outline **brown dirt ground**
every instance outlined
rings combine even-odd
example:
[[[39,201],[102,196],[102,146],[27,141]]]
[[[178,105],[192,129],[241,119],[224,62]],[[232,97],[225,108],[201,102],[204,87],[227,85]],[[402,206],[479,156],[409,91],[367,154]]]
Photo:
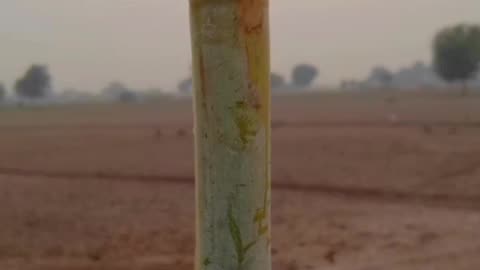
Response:
[[[273,243],[274,269],[296,270],[305,269],[399,270],[404,269],[467,270],[480,269],[480,102],[480,95],[462,99],[454,94],[426,92],[422,93],[313,94],[305,96],[285,96],[274,99],[273,166]],[[7,110],[0,113],[0,269],[39,270],[192,269],[194,209],[191,112],[189,100],[138,105],[82,106],[66,108]]]

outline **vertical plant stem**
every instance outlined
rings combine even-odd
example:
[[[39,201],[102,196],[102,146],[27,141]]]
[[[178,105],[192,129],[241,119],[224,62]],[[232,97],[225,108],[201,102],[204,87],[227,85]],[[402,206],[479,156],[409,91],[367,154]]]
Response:
[[[270,206],[271,202],[270,149],[271,136],[270,125],[270,68],[268,0],[190,0],[191,28],[195,94],[194,102],[195,116],[196,176],[196,204],[197,209],[196,232],[196,270],[271,270],[270,243]]]

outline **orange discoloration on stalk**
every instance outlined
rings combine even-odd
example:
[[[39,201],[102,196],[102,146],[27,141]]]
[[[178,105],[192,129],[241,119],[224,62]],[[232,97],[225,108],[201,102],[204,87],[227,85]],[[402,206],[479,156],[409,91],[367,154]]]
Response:
[[[263,30],[265,20],[264,19],[265,13],[264,11],[267,6],[267,0],[239,0],[239,4],[240,8],[239,7],[241,21],[241,25],[246,33],[259,32]]]
[[[237,0],[239,6],[240,28],[240,32],[243,33],[242,38],[243,45],[245,49],[247,64],[249,84],[249,104],[259,113],[259,119],[265,128],[269,129],[270,117],[269,109],[270,107],[270,93],[269,56],[270,52],[269,50],[268,21],[268,0]]]

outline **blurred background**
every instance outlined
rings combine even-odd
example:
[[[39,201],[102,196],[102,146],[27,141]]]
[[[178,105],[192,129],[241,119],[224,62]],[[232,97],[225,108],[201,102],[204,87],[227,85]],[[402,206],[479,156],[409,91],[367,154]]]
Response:
[[[297,270],[331,269],[358,270],[391,269],[478,269],[480,265],[480,143],[480,2],[476,0],[365,0],[361,1],[271,0],[273,124],[273,251],[274,269]],[[121,0],[83,1],[41,0],[1,0],[0,5],[0,233],[0,269],[193,269],[194,212],[191,55],[189,30],[188,1]]]

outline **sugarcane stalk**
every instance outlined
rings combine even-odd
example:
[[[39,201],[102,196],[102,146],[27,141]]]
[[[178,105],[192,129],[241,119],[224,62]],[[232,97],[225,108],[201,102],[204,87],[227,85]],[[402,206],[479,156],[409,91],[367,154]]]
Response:
[[[271,180],[270,165],[271,161],[270,72],[270,63],[268,0],[190,0],[190,14],[193,60],[195,128],[196,208],[196,260],[195,265],[197,270],[271,270],[270,246],[271,242],[270,229]]]

